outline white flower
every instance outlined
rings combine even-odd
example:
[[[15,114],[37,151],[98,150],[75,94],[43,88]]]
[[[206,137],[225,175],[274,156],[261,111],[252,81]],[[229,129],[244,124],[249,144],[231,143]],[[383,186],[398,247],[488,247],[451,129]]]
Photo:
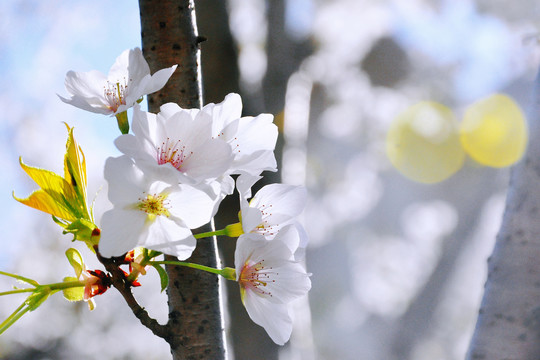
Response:
[[[180,184],[170,184],[159,179],[159,174],[144,172],[140,169],[126,156],[107,159],[104,173],[109,185],[108,196],[113,205],[113,209],[104,213],[101,222],[101,237],[99,245],[99,251],[104,257],[119,256],[136,247],[141,246],[175,256],[182,260],[190,256],[196,245],[196,241],[190,230],[207,223],[211,219],[213,207],[213,201],[206,193],[191,186]]]
[[[245,173],[256,176],[263,171],[277,171],[277,166],[274,151],[278,135],[278,128],[273,122],[273,115],[269,114],[261,114],[255,117],[241,117],[242,107],[241,97],[238,94],[232,93],[226,96],[223,102],[216,104],[211,103],[203,107],[202,111],[210,114],[213,120],[212,133],[214,137],[219,137],[229,143],[233,151],[234,159],[229,172],[231,174],[240,174]]]
[[[173,104],[166,104],[161,107],[161,111],[157,114],[141,111],[137,104],[134,108],[132,130],[134,135],[128,134],[122,135],[115,140],[116,147],[125,154],[133,158],[141,168],[160,173],[163,178],[182,183],[203,187],[216,181],[229,167],[233,159],[232,152],[229,145],[219,138],[213,138],[211,133],[212,119],[208,114],[181,109]],[[178,111],[170,111],[172,106]]]
[[[197,109],[183,110],[190,112],[193,117],[197,117],[201,113],[208,114],[212,120],[212,137],[224,140],[232,149],[233,159],[229,166],[220,178],[222,196],[233,193],[234,188],[234,181],[229,175],[234,174],[245,174],[256,176],[265,171],[277,171],[277,166],[274,151],[278,135],[278,128],[273,122],[273,116],[269,114],[261,114],[255,117],[241,117],[242,107],[242,102],[239,94],[231,93],[226,96],[223,102],[217,104],[211,103],[204,106],[201,110]],[[181,110],[177,104],[170,103],[164,105],[160,110],[165,117],[169,117]]]
[[[279,233],[272,241],[267,241],[262,235],[253,233],[241,235],[238,240],[235,255],[236,274],[240,287],[242,301],[250,317],[254,322],[263,327],[275,343],[282,345],[288,341],[292,331],[291,302],[307,293],[311,287],[311,281],[303,266],[294,260],[293,255],[286,243],[288,231]]]
[[[71,97],[69,99],[59,96],[62,101],[87,111],[101,114],[114,115],[124,112],[131,107],[143,96],[160,90],[166,83],[178,65],[158,71],[151,76],[149,67],[139,48],[130,50],[126,50],[116,59],[107,76],[98,71],[82,72],[69,71],[66,76],[65,87]]]
[[[242,228],[244,233],[257,233],[262,235],[268,240],[272,240],[285,226],[294,225],[296,232],[296,241],[289,244],[291,251],[295,252],[299,249],[297,260],[301,257],[303,250],[307,246],[308,238],[304,229],[297,219],[297,218],[305,208],[307,193],[305,187],[280,184],[271,184],[263,187],[254,195],[248,203],[248,199],[251,195],[251,186],[261,178],[259,177],[242,176],[237,179],[237,186],[240,197],[241,218]]]

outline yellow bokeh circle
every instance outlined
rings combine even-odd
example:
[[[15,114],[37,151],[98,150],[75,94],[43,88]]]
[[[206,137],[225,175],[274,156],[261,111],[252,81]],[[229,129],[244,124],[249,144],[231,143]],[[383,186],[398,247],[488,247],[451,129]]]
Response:
[[[425,101],[412,106],[397,116],[391,125],[386,137],[386,150],[391,163],[404,175],[412,180],[424,183],[436,183],[448,178],[462,167],[465,155],[460,140],[457,121],[450,109],[438,103]]]
[[[497,168],[512,165],[522,157],[526,148],[528,137],[525,117],[520,108],[510,97],[500,94],[495,94],[474,103],[466,109],[460,128],[461,140],[464,150],[475,160],[481,164]]]

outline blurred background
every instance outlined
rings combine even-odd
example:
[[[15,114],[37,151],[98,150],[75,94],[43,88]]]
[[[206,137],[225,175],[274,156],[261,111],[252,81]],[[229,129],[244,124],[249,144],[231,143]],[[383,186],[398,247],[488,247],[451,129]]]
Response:
[[[202,45],[205,102],[220,102],[228,92],[240,92],[244,101],[244,115],[272,112],[281,130],[278,150],[280,173],[268,175],[264,181],[306,185],[310,195],[303,221],[311,239],[306,258],[313,285],[309,298],[298,301],[292,341],[282,348],[274,345],[263,330],[250,322],[239,302],[237,284],[227,284],[230,359],[458,360],[463,358],[474,327],[486,274],[486,260],[491,251],[503,210],[509,170],[488,168],[467,159],[460,171],[441,183],[426,185],[410,181],[393,168],[385,154],[386,131],[397,114],[420,100],[433,100],[449,106],[458,117],[469,104],[497,91],[510,95],[527,110],[540,58],[540,48],[537,42],[540,3],[530,0],[515,2],[487,0],[196,0],[199,33],[208,39]],[[119,155],[112,142],[118,134],[115,119],[91,114],[62,103],[55,94],[66,94],[63,82],[67,70],[106,72],[123,49],[141,46],[139,12],[137,1],[29,0],[5,0],[0,3],[0,154],[1,175],[0,208],[0,269],[35,279],[45,284],[73,274],[64,254],[67,244],[80,249],[91,267],[98,267],[84,247],[72,243],[46,215],[15,202],[12,192],[23,198],[36,188],[17,164],[20,155],[26,163],[61,173],[66,136],[63,120],[75,127],[75,135],[86,155],[91,200],[95,196],[96,219],[108,208],[102,170],[106,157]],[[169,359],[168,345],[139,324],[115,290],[95,298],[98,307],[90,313],[84,303],[67,303],[60,294],[52,297],[37,311],[26,315],[0,337],[0,359]],[[159,278],[151,271],[135,294],[152,315],[163,322],[167,319],[166,295],[159,292]],[[0,317],[3,321],[23,300],[21,296],[0,297]],[[223,204],[228,214],[217,219],[218,225],[236,218],[236,197]],[[225,264],[231,266],[232,242],[224,238],[221,245]],[[14,282],[2,276],[0,289],[8,290]]]

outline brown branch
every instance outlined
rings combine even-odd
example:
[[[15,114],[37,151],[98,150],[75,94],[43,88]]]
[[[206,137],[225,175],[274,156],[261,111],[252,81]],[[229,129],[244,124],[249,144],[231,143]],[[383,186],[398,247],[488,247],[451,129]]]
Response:
[[[118,290],[123,297],[133,313],[141,323],[143,325],[152,331],[155,335],[168,341],[169,333],[168,326],[160,324],[155,319],[151,318],[146,310],[138,304],[131,290],[132,284],[128,281],[124,272],[119,266],[124,263],[122,258],[105,258],[100,255],[96,247],[96,254],[99,261],[103,264],[105,268],[111,275],[112,286]]]
[[[185,108],[198,108],[202,105],[199,46],[202,38],[197,35],[194,0],[139,0],[141,19],[141,32],[143,52],[152,72],[178,64],[178,68],[163,89],[148,96],[149,111],[156,113],[161,105],[168,102],[174,102]],[[166,266],[169,277],[169,285],[167,289],[169,308],[169,316],[168,329],[170,333],[169,342],[173,359],[207,359],[218,360],[225,359],[225,346],[219,283],[215,275],[183,267]],[[216,238],[203,242],[199,242],[189,261],[216,268],[219,264],[216,248]],[[177,260],[167,256],[166,260]],[[210,227],[202,231],[211,231]]]

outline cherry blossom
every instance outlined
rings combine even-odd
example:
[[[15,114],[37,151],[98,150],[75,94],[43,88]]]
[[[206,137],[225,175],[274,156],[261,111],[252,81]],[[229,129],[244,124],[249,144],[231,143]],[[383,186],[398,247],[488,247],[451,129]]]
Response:
[[[303,212],[306,202],[307,192],[305,188],[301,186],[297,186],[281,184],[270,184],[263,187],[248,201],[251,196],[251,186],[261,178],[259,177],[244,176],[239,178],[236,183],[240,197],[241,218],[242,228],[244,233],[257,233],[262,235],[268,240],[272,240],[285,226],[293,225],[296,231],[295,241],[289,243],[291,251],[296,253],[298,261],[303,255],[303,250],[307,245],[308,237],[302,225],[298,222],[297,217]],[[293,234],[288,237],[292,238]]]
[[[134,112],[132,128],[133,134],[122,135],[116,139],[115,143],[119,150],[132,158],[142,169],[160,173],[163,178],[185,184],[195,185],[201,188],[207,186],[214,187],[209,193],[219,193],[219,187],[216,191],[217,180],[230,166],[233,159],[232,151],[229,145],[221,139],[212,137],[212,119],[209,114],[182,109],[176,106],[177,111],[171,111],[171,104],[166,104],[161,107],[161,111],[157,114],[142,111],[138,105],[134,107]]]
[[[216,104],[211,103],[203,107],[201,111],[210,114],[213,120],[212,133],[214,137],[219,137],[229,143],[233,151],[234,159],[229,172],[232,174],[241,174],[245,173],[256,176],[263,171],[277,171],[277,166],[274,151],[278,135],[278,128],[273,122],[273,116],[270,114],[261,114],[255,117],[247,116],[241,118],[242,106],[241,97],[235,93],[231,93],[226,96],[223,102]]]
[[[126,50],[116,59],[107,76],[100,72],[95,70],[88,72],[78,72],[70,71],[66,74],[65,85],[67,91],[71,97],[69,99],[59,96],[62,101],[87,111],[109,115],[116,115],[125,111],[133,106],[143,96],[160,90],[166,83],[176,69],[177,65],[158,71],[151,76],[149,67],[143,56],[141,49],[135,48],[130,50]]]
[[[196,241],[192,234],[190,229],[199,227],[210,221],[213,208],[213,200],[204,192],[189,185],[165,182],[156,174],[149,171],[144,172],[135,165],[131,159],[126,156],[115,158],[110,158],[106,161],[104,174],[109,186],[108,196],[114,208],[104,213],[101,220],[101,238],[99,244],[99,251],[104,257],[120,256],[136,247],[141,246],[175,256],[182,260],[190,256],[196,245]]]
[[[306,294],[311,287],[311,281],[303,266],[295,260],[292,252],[287,244],[291,240],[287,238],[291,233],[286,228],[271,241],[267,241],[261,234],[254,233],[244,234],[239,237],[235,253],[236,278],[239,283],[242,301],[251,319],[257,324],[263,327],[274,342],[280,345],[284,344],[289,340],[292,330],[291,304],[294,300]]]

